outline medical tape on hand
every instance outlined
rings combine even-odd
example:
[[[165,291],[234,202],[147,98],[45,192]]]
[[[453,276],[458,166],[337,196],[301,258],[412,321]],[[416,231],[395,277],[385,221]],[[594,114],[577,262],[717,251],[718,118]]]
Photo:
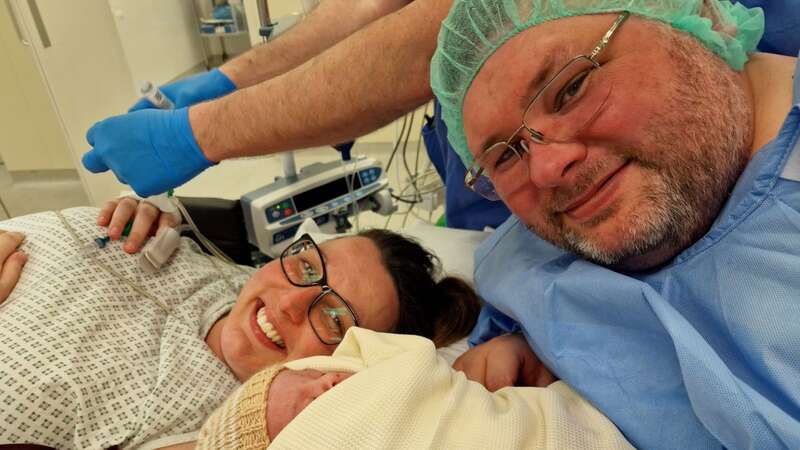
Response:
[[[158,208],[161,212],[179,215],[178,210],[166,194],[162,194],[143,198],[139,196],[133,191],[122,191],[118,198],[130,197],[150,204]]]

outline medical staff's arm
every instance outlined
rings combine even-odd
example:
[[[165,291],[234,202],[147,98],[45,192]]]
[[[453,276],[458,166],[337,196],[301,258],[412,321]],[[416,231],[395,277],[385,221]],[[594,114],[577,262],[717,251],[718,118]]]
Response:
[[[284,73],[307,61],[369,23],[395,11],[413,0],[322,0],[318,6],[303,20],[286,33],[266,44],[260,45],[222,65],[220,69],[239,89],[251,86]]]
[[[183,78],[159,87],[162,93],[171,100],[176,108],[181,108],[227,95],[239,88],[248,87],[288,71],[335,44],[372,21],[394,11],[407,4],[410,0],[325,0],[296,26],[268,43],[257,46],[225,64],[217,69]],[[129,112],[154,108],[154,104],[143,97],[130,108]]]
[[[23,268],[27,260],[27,255],[17,248],[23,243],[25,238],[23,234],[16,232],[7,232],[0,229],[0,305],[4,302],[12,292],[20,277]]]
[[[163,213],[152,204],[129,197],[123,197],[106,203],[101,209],[97,219],[98,226],[108,226],[108,236],[113,240],[121,239],[124,228],[132,219],[133,223],[122,249],[128,253],[135,253],[139,251],[146,239],[164,227],[175,227],[179,225],[181,220],[177,214],[169,213]]]
[[[194,135],[204,155],[213,162],[235,157],[263,154],[346,141],[377,129],[432,98],[429,82],[429,63],[435,48],[439,27],[453,0],[416,0],[398,11],[375,21],[310,61],[278,77],[211,102],[202,103],[189,108],[189,118]]]
[[[533,352],[524,337],[520,334],[509,334],[497,337],[485,343],[472,348],[456,360],[453,365],[454,369],[464,372],[468,379],[481,383],[490,391],[494,392],[499,389],[510,386],[532,386],[545,387],[556,380],[552,373],[542,364]]]

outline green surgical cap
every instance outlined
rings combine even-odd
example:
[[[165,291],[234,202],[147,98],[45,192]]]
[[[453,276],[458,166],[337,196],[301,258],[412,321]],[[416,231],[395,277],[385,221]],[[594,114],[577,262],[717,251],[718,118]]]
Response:
[[[455,0],[448,16],[444,21],[438,37],[438,45],[431,63],[431,82],[433,91],[441,105],[442,117],[448,128],[448,139],[466,167],[474,162],[467,146],[463,120],[463,101],[468,89],[481,67],[491,55],[509,39],[521,32],[545,22],[567,17],[628,11],[632,14],[669,24],[675,29],[687,32],[724,60],[735,70],[741,70],[761,38],[764,28],[764,15],[760,8],[749,9],[740,4],[733,4],[726,0]]]

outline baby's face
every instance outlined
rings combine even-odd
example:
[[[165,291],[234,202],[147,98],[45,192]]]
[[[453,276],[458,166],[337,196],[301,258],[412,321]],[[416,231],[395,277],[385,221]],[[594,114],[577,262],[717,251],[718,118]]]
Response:
[[[274,439],[281,430],[315,399],[345,379],[352,375],[351,373],[337,372],[329,372],[325,373],[314,370],[304,370],[300,371],[282,370],[273,380],[269,387],[267,413],[267,428],[270,440]]]

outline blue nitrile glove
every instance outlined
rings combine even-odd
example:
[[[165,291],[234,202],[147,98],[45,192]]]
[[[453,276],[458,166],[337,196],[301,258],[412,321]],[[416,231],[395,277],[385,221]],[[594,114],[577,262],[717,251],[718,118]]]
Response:
[[[87,133],[86,139],[93,148],[83,156],[82,161],[85,168],[91,172],[96,173],[112,170],[121,183],[130,185],[139,196],[146,197],[162,193],[186,182],[215,163],[206,158],[195,140],[188,117],[188,107],[174,110],[147,109],[109,118],[95,124]]]
[[[235,84],[223,73],[218,68],[213,70],[188,77],[165,85],[160,87],[161,92],[173,102],[176,108],[180,108],[216,98],[226,95],[236,90]],[[133,105],[128,111],[131,112],[155,107],[148,99],[142,98]]]

